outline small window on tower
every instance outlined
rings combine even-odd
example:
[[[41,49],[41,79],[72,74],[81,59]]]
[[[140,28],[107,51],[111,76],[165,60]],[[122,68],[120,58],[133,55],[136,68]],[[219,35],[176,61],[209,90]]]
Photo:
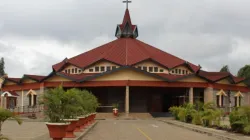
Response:
[[[105,67],[104,66],[100,66],[102,67],[100,68],[102,72],[105,71]]]
[[[149,72],[153,72],[153,67],[149,67]]]
[[[106,68],[106,71],[110,71],[111,69],[110,65],[109,67],[108,65]]]
[[[145,65],[143,68],[144,71],[147,71],[147,67]]]
[[[93,72],[93,69],[89,69],[89,72]]]
[[[160,69],[160,72],[164,72],[164,70],[162,69]]]
[[[158,67],[154,67],[154,72],[158,72]]]
[[[99,72],[99,67],[95,67],[95,72]]]
[[[112,66],[112,70],[116,69],[116,66]]]

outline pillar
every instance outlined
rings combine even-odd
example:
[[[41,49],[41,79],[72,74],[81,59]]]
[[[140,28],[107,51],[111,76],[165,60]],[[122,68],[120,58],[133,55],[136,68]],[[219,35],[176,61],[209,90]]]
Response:
[[[212,87],[208,87],[204,89],[204,103],[213,102],[214,101],[213,96],[214,96],[213,92],[213,88]]]
[[[128,114],[129,112],[129,86],[126,86],[125,99],[125,113]]]
[[[190,87],[189,92],[189,103],[192,104],[193,104],[193,87]]]
[[[24,93],[22,89],[21,100],[21,109],[22,113],[24,110],[23,111],[24,101]]]
[[[35,95],[31,94],[31,106],[35,105],[34,104],[34,96]]]

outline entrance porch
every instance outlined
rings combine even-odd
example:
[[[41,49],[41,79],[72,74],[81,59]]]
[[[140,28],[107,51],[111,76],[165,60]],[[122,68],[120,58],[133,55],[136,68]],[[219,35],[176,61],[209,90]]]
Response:
[[[92,92],[98,99],[100,106],[96,112],[112,112],[112,104],[119,104],[119,112],[132,113],[140,113],[167,112],[171,106],[177,106],[182,105],[189,102],[194,103],[198,101],[204,102],[204,88],[179,88],[157,87],[143,87],[128,86],[124,87],[105,87],[85,88]]]

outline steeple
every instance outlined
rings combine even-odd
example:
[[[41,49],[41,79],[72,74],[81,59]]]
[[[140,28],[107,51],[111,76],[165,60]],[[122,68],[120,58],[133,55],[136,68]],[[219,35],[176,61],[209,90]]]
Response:
[[[133,25],[131,21],[130,14],[128,9],[128,5],[127,4],[127,9],[126,9],[122,24],[118,24],[116,30],[115,36],[118,38],[137,38],[138,36],[138,30],[137,25]],[[130,1],[126,0],[128,1],[123,1],[128,4],[128,3],[132,1]]]

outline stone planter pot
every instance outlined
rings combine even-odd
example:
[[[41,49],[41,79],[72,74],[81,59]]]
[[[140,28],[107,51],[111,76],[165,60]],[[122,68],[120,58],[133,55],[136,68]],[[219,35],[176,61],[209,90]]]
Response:
[[[74,132],[82,132],[80,128],[81,126],[81,124],[80,119],[79,119],[76,124],[76,128],[75,126]]]
[[[86,124],[85,126],[86,118],[86,116],[79,116],[78,118],[80,122],[80,126],[81,124],[80,128],[81,130],[85,128]]]
[[[74,131],[76,127],[76,125],[79,120],[80,119],[65,119],[63,120],[70,123],[67,128],[66,130],[66,134],[64,138],[74,138],[77,136],[74,135]]]
[[[69,124],[70,123],[46,123],[47,126],[49,131],[50,137],[54,140],[63,140],[63,138],[64,138],[66,134],[66,130]]]
[[[115,108],[113,110],[113,114],[116,118],[118,115],[118,110],[119,109]]]

